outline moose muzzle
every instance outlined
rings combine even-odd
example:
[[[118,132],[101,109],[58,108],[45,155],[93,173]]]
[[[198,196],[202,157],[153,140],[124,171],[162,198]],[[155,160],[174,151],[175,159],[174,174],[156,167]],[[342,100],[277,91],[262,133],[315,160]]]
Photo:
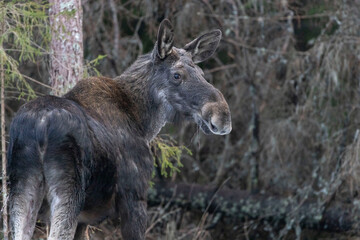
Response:
[[[231,118],[229,107],[225,100],[222,97],[222,101],[219,102],[215,102],[205,103],[201,110],[201,114],[202,122],[200,126],[205,133],[210,134],[210,133],[218,135],[225,135],[230,133],[232,129]]]

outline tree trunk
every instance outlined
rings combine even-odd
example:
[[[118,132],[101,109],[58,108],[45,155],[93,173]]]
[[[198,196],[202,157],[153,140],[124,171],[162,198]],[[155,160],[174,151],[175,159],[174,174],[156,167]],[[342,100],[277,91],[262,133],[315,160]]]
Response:
[[[258,194],[252,194],[246,191],[223,189],[218,190],[217,188],[192,184],[158,183],[148,191],[148,202],[149,206],[159,205],[165,203],[191,211],[206,212],[220,216],[221,218],[226,217],[234,220],[234,224],[238,224],[241,221],[258,219],[263,220],[279,222],[284,224],[289,221],[299,221],[299,225],[306,229],[314,229],[332,232],[344,232],[349,231],[358,232],[359,217],[360,213],[358,209],[352,206],[346,207],[342,206],[325,209],[315,201],[313,202],[305,202],[301,204],[289,198],[283,198]]]
[[[2,55],[0,58],[0,68],[1,88],[0,92],[1,98],[1,147],[2,169],[2,207],[3,229],[3,234],[4,240],[9,240],[8,217],[8,207],[7,200],[8,196],[7,181],[7,169],[6,146],[6,140],[5,117],[5,85],[4,60]],[[4,31],[4,22],[1,22],[1,27],[0,31],[1,35]]]
[[[50,47],[52,52],[51,57],[50,79],[50,83],[53,88],[57,89],[57,92],[51,92],[55,95],[62,95],[74,86],[83,76],[83,44],[82,21],[82,11],[81,0],[49,0],[51,7],[49,11],[50,19],[50,24],[52,28],[52,38]]]

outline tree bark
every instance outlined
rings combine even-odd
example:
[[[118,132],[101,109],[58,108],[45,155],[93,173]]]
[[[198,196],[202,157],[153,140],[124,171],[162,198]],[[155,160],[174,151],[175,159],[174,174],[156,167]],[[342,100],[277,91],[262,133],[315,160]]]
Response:
[[[283,198],[250,193],[245,191],[222,189],[218,190],[214,187],[203,186],[195,184],[156,183],[154,187],[149,190],[148,197],[148,202],[149,206],[159,205],[163,203],[169,203],[174,206],[182,208],[191,211],[207,212],[213,214],[218,214],[221,218],[226,217],[234,220],[235,224],[241,221],[258,219],[259,220],[276,221],[284,224],[293,219],[298,220],[301,227],[307,229],[311,229],[322,230],[332,232],[347,232],[345,231],[359,232],[358,228],[360,220],[360,211],[353,206],[347,207],[342,206],[329,208],[324,210],[317,202],[305,202],[299,205],[299,203],[294,201],[289,198]]]
[[[51,57],[50,79],[50,83],[52,87],[58,90],[57,92],[52,92],[52,94],[58,95],[62,95],[74,86],[83,76],[83,54],[82,9],[81,0],[50,0],[50,8],[49,10],[50,24],[52,28],[52,38],[50,47],[52,52]]]
[[[1,88],[0,92],[1,98],[1,147],[2,169],[2,207],[3,229],[3,234],[4,240],[9,240],[8,215],[8,206],[7,201],[8,196],[7,179],[7,169],[6,146],[6,140],[5,117],[5,85],[4,60],[2,55],[0,58],[0,68]],[[4,26],[5,22],[1,22],[1,28],[0,32],[1,34],[5,31]]]

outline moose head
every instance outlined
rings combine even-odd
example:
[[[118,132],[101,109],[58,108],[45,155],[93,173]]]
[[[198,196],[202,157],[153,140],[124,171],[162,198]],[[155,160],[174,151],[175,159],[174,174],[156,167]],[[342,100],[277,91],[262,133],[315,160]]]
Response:
[[[155,78],[159,81],[156,83],[158,96],[167,106],[172,115],[178,113],[195,121],[205,134],[209,134],[224,135],[230,133],[232,128],[230,111],[228,105],[220,91],[206,81],[204,77],[204,72],[196,64],[204,61],[213,55],[219,44],[222,35],[220,30],[215,30],[207,33],[195,39],[181,48],[177,48],[173,46],[173,28],[169,20],[166,19],[161,22],[158,32],[157,40],[152,55]]]

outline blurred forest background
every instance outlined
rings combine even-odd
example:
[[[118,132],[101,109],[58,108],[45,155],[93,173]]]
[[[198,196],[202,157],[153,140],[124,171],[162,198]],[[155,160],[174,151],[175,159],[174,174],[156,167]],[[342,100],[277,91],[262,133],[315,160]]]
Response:
[[[219,27],[224,34],[215,58],[200,64],[205,73],[205,78],[222,92],[229,104],[232,113],[233,131],[227,136],[205,136],[191,123],[180,126],[167,125],[154,147],[154,153],[158,155],[162,142],[185,147],[192,152],[183,151],[179,164],[175,156],[172,166],[180,170],[166,177],[155,172],[153,188],[149,192],[149,226],[146,239],[358,239],[360,218],[360,157],[360,1],[356,0],[104,0],[82,0],[85,75],[103,75],[113,77],[120,75],[139,55],[151,51],[155,43],[158,25],[163,18],[169,18],[175,27],[175,46],[181,47],[202,33]],[[32,35],[31,49],[22,49],[11,37],[1,44],[1,50],[17,61],[18,74],[11,75],[5,83],[5,120],[7,129],[18,107],[33,97],[49,94],[49,64],[48,35],[39,32],[47,23],[47,8],[43,7],[44,15],[38,14],[35,27],[26,30]],[[120,239],[120,230],[113,225],[118,220],[108,220],[97,226],[89,227],[90,239]],[[46,228],[39,223],[35,235],[43,239]],[[32,51],[37,54],[27,56]]]

